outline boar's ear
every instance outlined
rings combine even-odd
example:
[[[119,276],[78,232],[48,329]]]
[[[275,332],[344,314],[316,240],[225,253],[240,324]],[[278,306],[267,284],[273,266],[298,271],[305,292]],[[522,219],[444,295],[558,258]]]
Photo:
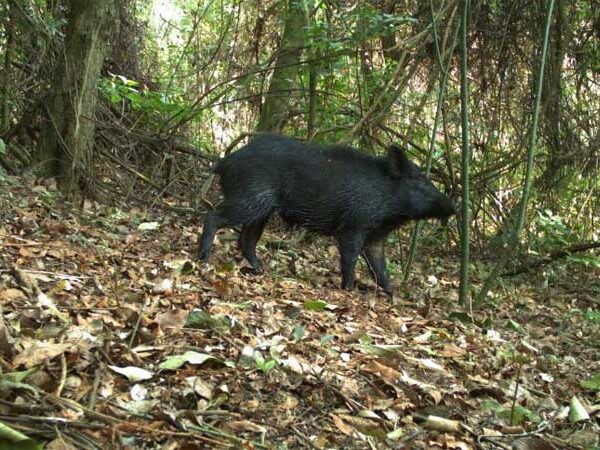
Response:
[[[401,176],[409,165],[409,161],[403,149],[396,145],[393,144],[388,147],[388,156],[387,154],[389,168],[391,173],[396,176]]]

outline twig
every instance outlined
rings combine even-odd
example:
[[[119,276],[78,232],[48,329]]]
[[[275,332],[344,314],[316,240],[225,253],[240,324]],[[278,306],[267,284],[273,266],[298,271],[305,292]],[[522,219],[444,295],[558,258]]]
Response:
[[[57,387],[55,391],[55,396],[60,397],[64,388],[66,382],[67,372],[67,363],[65,354],[64,353],[60,355],[61,367],[61,373],[60,380]]]
[[[129,351],[133,346],[133,344],[137,335],[143,312],[146,306],[147,300],[148,299],[144,299],[143,303],[141,304],[136,323],[132,332],[131,338],[129,342],[128,349]]]
[[[152,187],[160,191],[164,190],[162,186],[160,186],[144,175],[129,165],[113,156],[110,152],[106,151],[101,151],[101,153],[116,164],[120,166],[128,172],[135,176]],[[171,196],[181,201],[188,200],[182,196],[172,192],[166,191]]]
[[[319,448],[307,437],[302,433],[298,430],[296,426],[292,425],[290,428],[294,434],[295,435],[306,445],[310,447],[310,448],[317,449]]]
[[[46,416],[31,416],[23,414],[17,415],[0,415],[0,420],[8,422],[29,423],[41,423],[55,425],[101,430],[107,429],[104,425],[70,420],[65,418]]]
[[[90,410],[94,410],[96,404],[97,394],[100,385],[101,379],[101,375],[103,370],[102,365],[96,369],[94,375],[94,380],[88,401],[88,407]]]
[[[19,269],[23,272],[31,274],[36,274],[52,276],[61,279],[80,281],[84,279],[89,278],[89,276],[83,275],[77,275],[77,276],[64,273],[57,273],[53,272],[36,270],[24,269]]]
[[[7,242],[9,243],[0,243],[1,248],[2,247],[20,248],[29,247],[37,247],[41,246],[50,247],[60,247],[64,246],[59,244],[53,243],[33,243],[35,242],[29,243],[13,243]]]

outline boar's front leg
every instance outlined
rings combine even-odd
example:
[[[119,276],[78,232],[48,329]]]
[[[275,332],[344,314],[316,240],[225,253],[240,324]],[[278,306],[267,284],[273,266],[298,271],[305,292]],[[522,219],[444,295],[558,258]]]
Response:
[[[389,275],[386,267],[386,263],[383,245],[384,239],[366,243],[363,249],[363,255],[372,272],[375,282],[383,289],[385,293],[391,296],[393,293],[393,289],[389,279]]]
[[[363,234],[354,232],[354,233],[342,235],[338,239],[338,244],[340,253],[342,280],[342,289],[353,289],[355,280],[354,275],[356,263],[363,247],[365,238]]]
[[[214,239],[216,234],[219,229],[229,224],[228,218],[223,215],[222,209],[218,209],[214,211],[208,211],[205,215],[202,234],[199,239],[198,259],[202,261],[208,261],[212,248]]]

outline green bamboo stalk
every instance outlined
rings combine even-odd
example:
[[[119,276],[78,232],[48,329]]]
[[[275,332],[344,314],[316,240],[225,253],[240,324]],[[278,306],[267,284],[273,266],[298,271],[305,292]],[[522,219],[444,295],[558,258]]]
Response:
[[[470,221],[469,198],[469,175],[470,157],[469,134],[468,99],[468,81],[467,77],[468,67],[467,42],[467,22],[469,6],[469,0],[461,0],[461,79],[460,83],[461,87],[461,107],[462,149],[461,171],[462,185],[462,207],[461,258],[461,266],[459,296],[459,303],[463,306],[467,305],[469,298],[468,294],[469,288],[469,274],[468,270],[469,260],[469,231]]]
[[[440,70],[440,83],[437,103],[433,126],[431,133],[426,161],[424,170],[427,177],[429,176],[433,158],[433,151],[435,142],[435,138],[440,120],[446,89],[449,69],[458,34],[458,28],[456,29],[449,52],[448,61],[446,65],[444,65],[440,49],[434,10],[433,0],[429,0],[431,23],[437,62]],[[418,243],[419,236],[423,225],[423,221],[417,221],[414,226],[411,236],[411,242],[408,257],[404,269],[404,281],[406,281],[410,275]]]
[[[489,292],[495,285],[499,275],[506,265],[509,259],[514,257],[515,251],[520,243],[520,236],[524,226],[528,200],[530,195],[537,137],[537,131],[544,73],[552,14],[554,5],[554,0],[548,0],[546,6],[546,13],[544,33],[542,44],[541,58],[536,79],[536,90],[533,110],[532,111],[532,122],[529,137],[526,167],[523,184],[523,191],[519,206],[517,221],[505,253],[497,263],[485,281],[481,290],[478,294],[474,304],[477,306],[483,302]]]

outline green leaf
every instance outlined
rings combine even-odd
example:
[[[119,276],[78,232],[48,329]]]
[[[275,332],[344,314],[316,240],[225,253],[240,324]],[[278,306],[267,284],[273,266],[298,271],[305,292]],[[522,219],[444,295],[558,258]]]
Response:
[[[483,412],[484,411],[492,411],[498,414],[503,410],[504,410],[504,407],[499,403],[495,400],[491,399],[484,399],[482,403]]]
[[[44,446],[36,441],[29,439],[24,440],[17,442],[11,442],[0,438],[0,450],[43,450]]]
[[[252,305],[252,301],[250,300],[248,300],[243,302],[232,304],[231,307],[241,309],[247,309],[251,307]]]
[[[319,340],[321,344],[327,344],[333,341],[336,338],[332,335],[322,335]]]
[[[27,370],[18,372],[11,372],[0,374],[0,381],[4,381],[16,383],[20,383],[26,379],[30,375],[38,371],[38,368],[32,368]]]
[[[29,438],[25,435],[2,422],[0,422],[0,450],[42,450],[43,446],[37,442]]]
[[[302,324],[297,324],[294,328],[293,333],[293,337],[295,342],[300,342],[304,336],[305,334],[305,328]]]
[[[592,310],[584,312],[584,317],[588,320],[595,323],[600,324],[600,311]]]
[[[6,153],[6,145],[2,139],[0,137],[0,155],[2,155]]]
[[[254,354],[254,358],[256,366],[265,374],[267,374],[274,368],[277,363],[276,359],[265,360],[261,353],[255,350]]]
[[[581,386],[586,389],[600,391],[600,373],[586,380],[581,381]]]
[[[367,333],[363,333],[358,339],[358,342],[361,344],[368,345],[373,343],[373,339]]]
[[[214,317],[201,310],[192,310],[189,314],[186,319],[185,327],[188,328],[211,330],[229,330],[232,326],[231,320],[225,316],[218,316]]]
[[[519,405],[516,405],[514,411],[502,405],[495,400],[487,399],[482,402],[482,407],[484,411],[493,411],[498,416],[503,418],[508,421],[512,420],[512,425],[518,425],[526,418],[533,423],[541,423],[541,418],[530,410]]]
[[[591,419],[586,409],[579,399],[575,396],[573,396],[570,403],[569,418],[570,423],[577,423],[583,421],[587,421]]]
[[[514,350],[507,350],[505,351],[501,351],[500,354],[502,356],[506,359],[516,363],[519,364],[526,364],[530,362],[530,359],[525,355],[521,353]]]
[[[507,327],[508,325],[508,328],[519,333],[520,334],[525,334],[525,331],[523,327],[519,324],[513,320],[508,320]]]
[[[327,305],[327,303],[323,301],[317,300],[312,300],[314,301],[309,301],[304,303],[304,305],[305,309],[313,311],[320,311],[324,310]]]

